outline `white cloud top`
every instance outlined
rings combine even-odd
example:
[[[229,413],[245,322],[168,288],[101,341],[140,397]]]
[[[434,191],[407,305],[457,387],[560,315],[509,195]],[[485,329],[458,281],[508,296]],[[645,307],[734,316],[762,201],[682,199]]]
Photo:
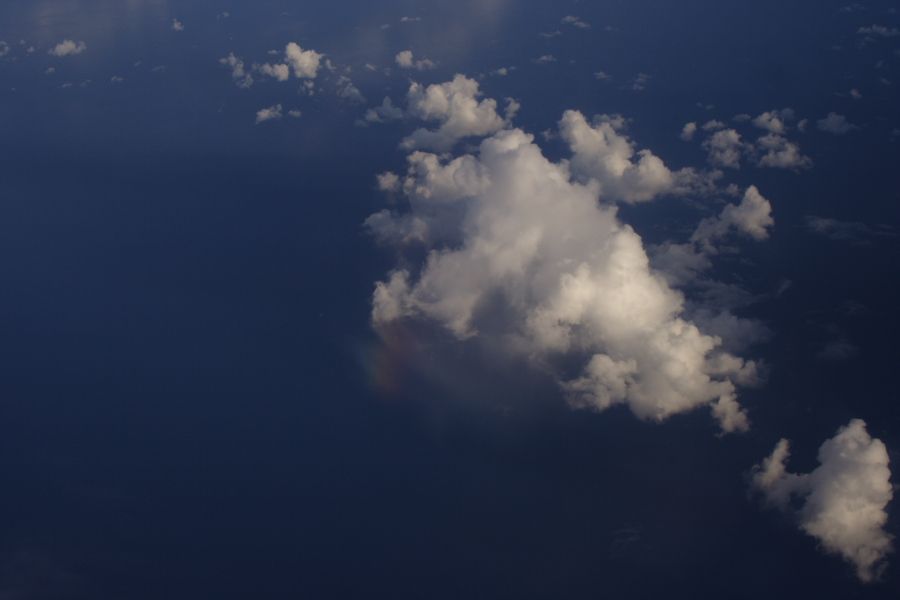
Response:
[[[437,121],[440,125],[437,130],[418,129],[402,142],[402,146],[407,149],[421,148],[442,151],[450,150],[457,141],[468,137],[489,135],[504,128],[508,122],[497,113],[497,102],[492,99],[480,99],[481,93],[477,82],[462,75],[456,75],[452,81],[425,87],[418,83],[412,83],[407,94],[408,107],[407,111],[411,116],[427,121]]]
[[[281,104],[277,104],[270,107],[259,110],[256,115],[256,125],[267,121],[282,119],[283,115],[283,108]]]
[[[324,55],[312,50],[304,50],[296,43],[292,42],[287,44],[285,51],[284,60],[292,68],[295,77],[302,79],[312,79],[316,78],[321,61]]]
[[[434,62],[427,58],[418,60],[415,60],[414,56],[411,50],[405,50],[396,54],[395,59],[396,64],[401,68],[405,69],[426,70],[434,68],[435,66]]]
[[[868,434],[864,420],[854,419],[820,447],[818,455],[820,466],[807,475],[787,472],[786,463],[790,454],[788,441],[782,438],[773,452],[755,471],[753,485],[763,493],[770,504],[784,510],[790,510],[790,499],[795,496],[803,500],[803,505],[796,513],[800,528],[817,539],[828,552],[838,554],[855,566],[858,577],[867,582],[877,578],[885,558],[892,550],[892,537],[884,530],[887,520],[886,508],[893,496],[888,453],[884,443]]]
[[[81,41],[77,42],[69,39],[65,39],[54,46],[48,53],[57,57],[63,57],[80,54],[87,49],[85,42]]]

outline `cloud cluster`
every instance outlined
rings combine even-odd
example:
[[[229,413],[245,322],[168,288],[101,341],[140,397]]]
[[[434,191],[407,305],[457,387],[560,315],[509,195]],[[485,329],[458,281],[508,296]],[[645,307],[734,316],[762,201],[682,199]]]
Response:
[[[715,167],[731,169],[740,169],[744,159],[750,159],[757,167],[796,170],[806,169],[812,167],[812,159],[802,154],[798,144],[788,139],[787,135],[795,118],[795,113],[791,108],[766,111],[755,117],[744,114],[734,118],[739,122],[751,122],[753,126],[766,132],[757,138],[755,142],[745,140],[735,128],[727,128],[719,121],[710,121],[703,126],[703,131],[712,132],[702,143],[702,147],[708,152],[708,162]],[[682,139],[689,142],[697,131],[697,123],[688,123],[682,133]],[[796,124],[798,129],[802,129],[804,122]]]
[[[65,39],[57,44],[47,52],[51,55],[58,57],[65,57],[80,54],[87,49],[86,43],[82,41],[77,42],[69,39]]]
[[[313,50],[305,50],[292,41],[286,45],[283,56],[283,62],[275,63],[253,64],[252,68],[247,68],[243,60],[233,53],[219,60],[219,63],[231,69],[232,79],[239,88],[250,88],[254,83],[253,72],[272,78],[280,82],[285,82],[289,80],[292,74],[298,79],[305,80],[304,84],[311,84],[313,79],[317,77],[324,55]],[[345,96],[353,96],[353,90],[348,87],[344,81],[338,81],[339,93],[343,90]]]
[[[818,540],[828,552],[838,554],[855,566],[858,577],[867,583],[877,578],[887,555],[892,551],[892,537],[884,530],[887,520],[886,508],[893,495],[887,449],[883,443],[869,435],[864,420],[854,419],[820,447],[818,457],[820,465],[809,474],[797,474],[787,471],[786,463],[790,455],[790,445],[787,439],[780,440],[772,454],[756,467],[753,478],[753,486],[762,493],[769,504],[786,511],[792,511],[791,499],[802,500],[802,506],[794,512],[801,529]]]
[[[435,68],[435,63],[428,58],[416,60],[411,50],[405,50],[396,54],[395,59],[396,64],[401,68],[406,69],[413,69],[421,71]]]
[[[559,125],[574,154],[570,161],[552,162],[545,157],[530,135],[516,128],[487,133],[477,153],[450,158],[423,152],[410,154],[406,176],[383,175],[379,186],[403,194],[410,206],[406,213],[383,211],[368,218],[367,225],[382,242],[428,248],[427,260],[416,269],[401,265],[375,287],[372,316],[376,329],[387,330],[397,320],[423,320],[437,323],[461,340],[478,337],[497,341],[513,355],[526,357],[554,375],[572,406],[600,410],[624,404],[641,419],[657,421],[707,405],[725,432],[747,429],[748,418],[737,400],[737,388],[757,381],[756,364],[721,350],[721,339],[705,334],[684,316],[684,298],[651,265],[639,234],[619,220],[615,204],[604,202],[605,194],[642,198],[657,193],[660,169],[653,154],[642,154],[636,163],[620,157],[633,155],[607,119],[590,126],[584,116],[570,110]],[[743,205],[723,212],[721,226],[708,225],[710,239],[722,234],[720,228],[742,228],[758,236],[769,224],[755,189]],[[559,364],[578,366],[574,377]],[[488,130],[503,127],[497,119]]]

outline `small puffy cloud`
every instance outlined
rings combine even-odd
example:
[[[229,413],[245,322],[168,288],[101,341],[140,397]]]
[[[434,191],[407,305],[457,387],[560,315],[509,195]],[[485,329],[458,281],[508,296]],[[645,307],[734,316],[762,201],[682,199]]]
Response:
[[[724,129],[716,132],[703,142],[703,147],[708,151],[708,162],[714,166],[726,168],[739,169],[742,157],[745,150],[745,145],[742,140],[740,135],[735,129]]]
[[[82,41],[74,41],[69,39],[65,39],[54,46],[48,53],[57,57],[65,57],[80,54],[87,49],[86,43]]]
[[[562,24],[570,25],[582,29],[588,29],[592,26],[587,22],[576,16],[569,15],[564,17],[561,21]]]
[[[767,131],[772,134],[781,135],[787,131],[787,123],[793,120],[795,116],[793,109],[787,108],[786,109],[767,111],[759,115],[752,120],[754,126]]]
[[[173,31],[179,32],[184,31],[184,24],[180,21],[178,19],[174,19],[173,18],[171,27]]]
[[[338,97],[349,102],[362,104],[365,103],[366,99],[350,78],[344,75],[342,75],[337,78],[336,85],[336,92]]]
[[[0,40],[0,58],[4,57],[5,56],[9,53],[10,49],[10,47],[8,43],[4,41]]]
[[[595,79],[599,81],[609,81],[612,77],[604,71],[597,71],[593,74]]]
[[[798,170],[811,168],[813,163],[809,157],[802,154],[798,145],[781,135],[770,133],[758,138],[756,148],[761,154],[757,162],[760,167],[777,168],[793,170]]]
[[[427,58],[418,60],[415,60],[414,56],[411,50],[405,50],[398,53],[395,57],[395,62],[400,68],[407,69],[412,69],[421,71],[435,68],[435,63]]]
[[[886,26],[875,24],[868,26],[859,27],[857,31],[858,34],[874,37],[879,37],[888,38],[900,36],[900,29],[894,28],[890,28]]]
[[[863,420],[855,419],[820,446],[818,457],[820,465],[809,474],[797,474],[789,472],[786,465],[790,455],[790,443],[782,438],[771,455],[754,469],[753,485],[772,506],[794,513],[800,528],[820,542],[826,551],[841,556],[855,567],[857,575],[863,582],[871,582],[878,578],[888,554],[892,552],[892,536],[885,531],[888,515],[886,509],[893,496],[888,452],[883,442],[870,436]],[[792,497],[803,503],[798,510],[792,509]]]
[[[304,50],[296,43],[292,42],[287,44],[285,49],[284,60],[292,69],[295,77],[302,79],[315,79],[322,59],[324,55],[312,50]]]
[[[726,128],[726,124],[721,121],[713,119],[714,120],[710,120],[703,124],[702,129],[707,132],[720,130]]]
[[[283,109],[281,104],[277,104],[270,107],[261,109],[256,114],[256,124],[258,124],[273,120],[280,120],[283,116]]]
[[[270,64],[265,64],[259,65],[255,68],[262,74],[273,78],[280,82],[288,81],[291,72],[290,67],[286,64]]]
[[[697,131],[698,127],[696,122],[687,122],[683,127],[679,136],[681,140],[688,142],[692,141]]]
[[[435,130],[420,128],[403,140],[402,146],[407,149],[422,148],[447,151],[458,141],[464,138],[489,135],[504,128],[507,124],[506,120],[498,114],[496,100],[488,98],[480,100],[481,94],[478,82],[458,74],[452,81],[426,86],[413,82],[407,92],[408,115],[427,121],[437,121],[441,125]]]
[[[772,209],[770,202],[760,194],[759,190],[754,186],[749,186],[746,191],[740,204],[726,206],[718,217],[702,220],[692,237],[692,241],[708,246],[712,241],[724,237],[732,230],[756,240],[763,240],[768,237],[769,229],[775,224],[771,215]]]
[[[822,131],[836,135],[843,135],[859,128],[848,122],[845,116],[831,111],[826,117],[817,121],[817,128]]]
[[[381,123],[401,119],[405,116],[403,109],[393,104],[389,97],[385,97],[381,105],[367,110],[364,117],[364,121],[368,123]]]
[[[219,63],[231,69],[231,75],[233,80],[238,87],[246,89],[252,86],[254,82],[252,76],[247,70],[243,61],[232,52],[226,57],[219,59]]]
[[[547,64],[554,63],[557,61],[556,57],[550,54],[546,54],[539,57],[533,61],[537,64]]]

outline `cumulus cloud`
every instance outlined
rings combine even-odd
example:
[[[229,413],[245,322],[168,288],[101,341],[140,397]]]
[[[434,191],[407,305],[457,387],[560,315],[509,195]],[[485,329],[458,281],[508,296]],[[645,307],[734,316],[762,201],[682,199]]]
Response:
[[[697,131],[698,127],[696,122],[689,122],[684,125],[680,134],[680,139],[684,141],[692,141]]]
[[[285,49],[284,60],[292,68],[295,77],[302,79],[315,79],[322,59],[324,55],[312,50],[304,50],[296,43],[292,42],[287,44]]]
[[[281,104],[277,104],[270,107],[261,109],[256,113],[256,125],[268,121],[281,119],[283,116],[283,109]]]
[[[403,140],[402,146],[407,149],[421,148],[442,151],[450,150],[457,141],[468,137],[489,135],[506,127],[508,121],[497,112],[497,102],[493,99],[487,98],[481,99],[481,93],[477,82],[462,75],[456,75],[452,81],[426,86],[413,82],[407,93],[407,111],[411,116],[427,121],[436,121],[440,126],[435,130],[420,128]]]
[[[412,69],[421,71],[431,69],[435,67],[435,63],[429,59],[425,58],[425,59],[416,60],[411,50],[405,50],[396,54],[395,58],[395,62],[400,68],[407,69]]]
[[[739,169],[742,157],[746,147],[739,133],[733,129],[724,129],[716,132],[703,142],[703,147],[707,150],[709,163],[715,166],[724,168]]]
[[[65,39],[54,46],[48,53],[57,57],[63,57],[80,54],[87,49],[85,42],[81,41],[77,42],[69,39]]]
[[[358,89],[350,78],[344,75],[340,75],[337,79],[336,84],[336,92],[338,97],[349,102],[363,104],[366,100],[361,91]]]
[[[627,202],[631,203],[649,201],[663,194],[675,191],[677,185],[688,173],[677,174],[672,172],[661,159],[648,150],[636,151],[632,142],[624,133],[625,121],[621,116],[600,115],[593,124],[589,124],[584,116],[578,111],[566,111],[559,125],[560,133],[573,152],[571,163],[572,170],[576,175],[597,182],[601,196],[606,200]]]
[[[720,253],[720,243],[735,235],[758,241],[766,240],[774,223],[771,204],[754,185],[746,189],[740,204],[727,204],[718,215],[702,219],[686,243],[666,242],[651,248],[652,264],[672,286],[691,286],[703,288],[712,293],[725,291],[725,284],[707,280],[702,275],[712,267],[712,258]],[[729,312],[727,303],[715,302],[720,306],[716,311],[701,307],[692,315],[703,324],[705,330],[722,338],[730,349],[750,347],[754,343],[766,339],[768,330],[757,322],[736,317]],[[732,294],[740,290],[728,289]]]
[[[858,577],[866,583],[875,580],[884,566],[884,560],[892,550],[892,538],[885,530],[888,515],[886,509],[893,496],[890,473],[888,452],[883,442],[870,436],[863,420],[855,419],[820,446],[818,457],[820,465],[808,475],[788,472],[786,465],[790,455],[790,442],[785,439],[779,441],[773,453],[754,469],[753,486],[762,493],[769,504],[786,511],[794,512],[801,529],[818,540],[827,552],[839,555],[855,566]],[[803,503],[795,512],[791,506],[792,497]]]
[[[231,75],[233,80],[237,86],[245,89],[251,87],[254,82],[252,75],[247,70],[243,61],[233,53],[229,53],[228,57],[220,58],[219,63],[231,69]]]
[[[405,196],[408,212],[381,211],[368,219],[367,226],[382,242],[428,248],[427,259],[416,269],[406,260],[375,286],[371,320],[378,331],[388,331],[397,320],[435,322],[461,341],[474,338],[493,340],[514,356],[524,357],[553,374],[571,406],[601,411],[622,404],[643,420],[662,421],[676,414],[707,406],[724,431],[746,430],[750,421],[736,398],[738,386],[756,383],[756,364],[723,351],[721,339],[705,334],[684,315],[685,298],[652,268],[639,234],[619,220],[616,206],[599,200],[611,190],[641,198],[657,189],[658,165],[648,152],[632,163],[633,151],[608,120],[593,126],[572,110],[562,118],[561,127],[581,158],[581,170],[596,171],[603,180],[573,177],[576,159],[553,162],[545,157],[530,135],[518,129],[502,129],[481,142],[478,152],[452,157],[414,151],[409,157],[406,176],[382,176],[379,185]],[[752,197],[747,207],[724,212],[728,226],[758,233],[766,222]],[[560,361],[580,367],[577,375],[555,367]],[[600,157],[610,152],[608,164]]]
[[[691,240],[705,246],[709,246],[713,241],[723,238],[733,230],[756,240],[764,240],[768,237],[770,228],[775,224],[771,215],[772,209],[770,202],[760,194],[759,190],[754,186],[749,186],[746,191],[740,204],[726,206],[718,216],[702,220],[693,234]]]
[[[4,41],[0,40],[0,59],[8,54],[10,50],[10,46]]]
[[[184,30],[184,24],[180,21],[177,19],[173,19],[172,22],[172,30],[178,32],[180,32]]]
[[[280,82],[284,82],[289,80],[291,71],[289,66],[286,64],[270,64],[265,64],[259,65],[255,68],[262,74],[273,78]]]
[[[787,131],[787,123],[793,120],[795,116],[793,109],[787,108],[786,109],[767,111],[754,118],[752,122],[758,128],[763,129],[772,134],[781,135]]]
[[[817,121],[817,128],[822,131],[836,135],[843,135],[857,129],[856,126],[848,122],[845,116],[832,112],[830,112],[826,117]]]
[[[812,159],[802,154],[799,146],[782,135],[770,133],[758,138],[756,145],[756,151],[760,154],[757,163],[759,167],[777,168],[795,170],[807,169],[812,167]]]

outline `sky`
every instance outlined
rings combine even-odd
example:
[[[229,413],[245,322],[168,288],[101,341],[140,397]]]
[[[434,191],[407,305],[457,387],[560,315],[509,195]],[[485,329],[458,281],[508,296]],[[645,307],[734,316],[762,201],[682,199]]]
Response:
[[[772,599],[801,597],[879,599],[900,597],[895,466],[900,457],[897,369],[900,357],[900,10],[890,1],[537,0],[361,1],[8,0],[0,5],[0,282],[0,600],[257,598],[524,599],[662,598]]]

